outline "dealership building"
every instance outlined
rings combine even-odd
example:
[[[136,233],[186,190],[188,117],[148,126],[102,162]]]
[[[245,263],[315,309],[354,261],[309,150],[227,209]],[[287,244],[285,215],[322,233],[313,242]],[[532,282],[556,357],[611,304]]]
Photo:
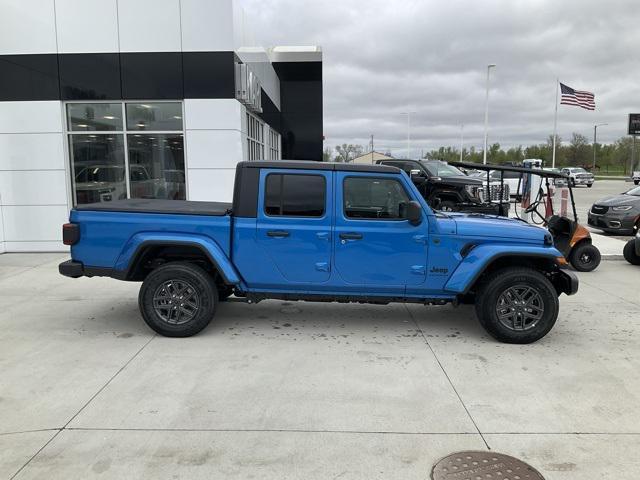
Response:
[[[322,53],[319,47],[267,47],[257,44],[243,8],[231,0],[0,0],[0,252],[63,250],[61,228],[74,204],[111,201],[126,198],[156,198],[231,201],[235,165],[242,160],[322,159]]]

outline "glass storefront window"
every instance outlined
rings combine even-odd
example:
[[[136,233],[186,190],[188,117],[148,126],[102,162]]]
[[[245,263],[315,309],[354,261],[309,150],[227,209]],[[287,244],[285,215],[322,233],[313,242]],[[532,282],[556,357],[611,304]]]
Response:
[[[247,133],[247,141],[248,161],[265,159],[264,152],[265,147],[264,142],[264,125],[262,121],[248,112],[246,113]]]
[[[70,103],[66,104],[67,124],[74,204],[114,201],[119,199],[136,198],[186,199],[186,189],[184,155],[184,139],[181,102],[121,103],[106,103]]]
[[[72,182],[76,204],[80,204],[109,201],[127,198],[125,170],[124,144],[122,135],[83,135],[69,135],[69,147],[72,169]]]
[[[67,105],[68,129],[72,131],[117,131],[123,129],[122,112],[122,108],[121,103],[104,103],[88,104],[72,103]]]
[[[182,134],[129,134],[128,139],[128,150],[131,198],[160,198],[182,200],[186,199],[185,190],[184,159],[184,143]]]
[[[127,130],[167,131],[178,130],[183,130],[182,113],[182,103],[164,102],[162,103],[126,103]]]

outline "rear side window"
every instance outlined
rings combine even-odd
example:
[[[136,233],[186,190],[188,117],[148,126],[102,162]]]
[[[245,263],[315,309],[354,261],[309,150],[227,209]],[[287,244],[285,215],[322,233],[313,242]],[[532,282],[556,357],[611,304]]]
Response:
[[[325,177],[320,175],[288,174],[269,174],[266,178],[264,208],[266,215],[273,216],[314,217],[320,217],[324,215],[325,209],[326,185]]]
[[[398,180],[369,177],[349,177],[344,180],[344,213],[347,218],[358,219],[370,219],[393,220],[403,219],[402,212],[403,207],[411,200]]]

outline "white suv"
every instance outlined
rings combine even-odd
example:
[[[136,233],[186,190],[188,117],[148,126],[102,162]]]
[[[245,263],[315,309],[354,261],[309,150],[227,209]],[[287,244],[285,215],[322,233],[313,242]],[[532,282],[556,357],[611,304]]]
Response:
[[[632,179],[635,185],[639,185],[640,183],[640,171],[634,171],[632,174]]]
[[[564,167],[561,172],[569,176],[569,180],[570,186],[585,185],[591,188],[595,180],[594,175],[583,168],[579,167]]]

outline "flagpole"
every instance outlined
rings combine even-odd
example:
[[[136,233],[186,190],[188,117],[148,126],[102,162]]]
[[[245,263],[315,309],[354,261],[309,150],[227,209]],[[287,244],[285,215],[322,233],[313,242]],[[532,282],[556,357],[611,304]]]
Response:
[[[553,137],[552,156],[552,168],[555,168],[556,150],[557,127],[558,107],[558,96],[559,84],[559,80],[557,77],[556,82],[555,108],[554,123]]]

